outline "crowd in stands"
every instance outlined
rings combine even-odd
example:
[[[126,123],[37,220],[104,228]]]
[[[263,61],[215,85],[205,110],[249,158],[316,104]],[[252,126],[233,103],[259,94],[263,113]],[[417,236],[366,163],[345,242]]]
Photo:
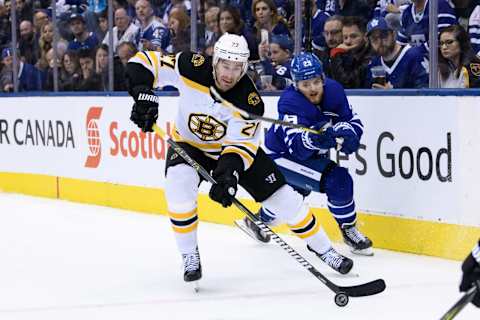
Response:
[[[51,0],[16,0],[17,43],[12,46],[11,14],[11,0],[0,0],[0,92],[13,92],[13,55],[18,59],[18,91],[54,90],[54,65],[58,67],[58,90],[63,91],[105,91],[109,89],[109,50],[113,51],[114,91],[126,91],[125,65],[137,51],[153,50],[168,54],[190,50],[191,0],[113,0],[113,47],[109,47],[110,32],[108,28],[107,0],[56,0],[56,27],[52,21]],[[348,89],[361,88],[385,89],[398,88],[428,88],[429,74],[429,17],[428,0],[311,0],[311,44],[315,53],[322,61],[326,75],[336,80]],[[294,49],[294,0],[195,0],[197,4],[197,51],[211,56],[216,41],[224,32],[233,33],[245,36],[251,52],[249,74],[261,90],[281,90],[290,84],[290,63]],[[438,74],[441,88],[472,88],[480,85],[480,0],[437,0],[438,4],[439,58]],[[53,45],[55,26],[58,31],[58,41]],[[306,40],[303,35],[302,42],[304,46]]]

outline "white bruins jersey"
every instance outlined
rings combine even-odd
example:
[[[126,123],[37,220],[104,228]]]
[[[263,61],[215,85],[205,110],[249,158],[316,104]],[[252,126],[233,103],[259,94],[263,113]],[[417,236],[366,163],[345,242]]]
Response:
[[[136,54],[129,62],[138,63],[154,75],[153,89],[167,85],[175,86],[180,91],[179,104],[179,109],[175,119],[175,125],[172,134],[173,141],[185,142],[203,151],[208,156],[217,160],[221,154],[236,153],[242,158],[245,171],[252,165],[259,147],[261,127],[260,122],[256,120],[246,120],[215,100],[210,93],[210,86],[214,86],[211,58],[202,55],[189,52],[182,52],[175,55],[163,55],[159,52],[153,51],[143,51]],[[264,111],[264,104],[258,92],[249,77],[245,75],[233,88],[226,92],[221,93],[223,98],[240,108],[254,114],[263,115]]]

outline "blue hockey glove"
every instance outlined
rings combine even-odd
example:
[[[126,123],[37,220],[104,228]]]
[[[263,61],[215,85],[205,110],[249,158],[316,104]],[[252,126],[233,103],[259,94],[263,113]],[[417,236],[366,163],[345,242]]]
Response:
[[[336,138],[343,138],[344,140],[340,149],[340,151],[346,154],[350,154],[355,152],[359,149],[360,142],[359,138],[351,124],[347,122],[338,122],[333,127],[333,136]]]
[[[312,127],[311,128],[318,131],[323,131],[320,133],[315,133],[306,131],[302,133],[302,141],[305,147],[312,150],[329,149],[336,146],[335,135],[332,127],[325,128],[330,122],[324,122],[319,124]]]
[[[134,106],[133,104],[130,120],[136,124],[143,132],[153,132],[152,126],[156,121],[158,117],[158,98],[149,87],[139,86],[130,91],[135,101]]]

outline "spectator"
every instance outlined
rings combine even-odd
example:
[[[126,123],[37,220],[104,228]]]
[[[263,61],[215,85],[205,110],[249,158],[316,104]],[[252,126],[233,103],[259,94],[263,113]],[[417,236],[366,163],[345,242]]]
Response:
[[[220,8],[216,6],[212,6],[206,11],[205,16],[205,53],[210,56],[214,55],[213,54],[213,48],[214,44],[218,38],[220,33],[218,17],[220,10]]]
[[[230,6],[225,6],[220,9],[219,16],[219,24],[220,34],[222,35],[227,32],[230,33],[244,36],[247,41],[248,46],[250,51],[250,56],[249,60],[259,60],[258,51],[258,45],[256,42],[255,38],[251,33],[246,30],[245,25],[237,8]]]
[[[115,25],[113,28],[113,44],[114,52],[117,53],[117,49],[120,43],[125,42],[134,42],[136,33],[137,33],[139,28],[131,22],[131,20],[127,13],[126,9],[122,8],[118,8],[115,12]],[[109,34],[108,31],[104,38],[102,43],[109,45]]]
[[[20,30],[20,37],[18,43],[18,47],[22,60],[26,63],[34,65],[37,60],[35,47],[36,47],[34,34],[33,23],[27,20],[25,20],[20,22],[19,28]]]
[[[366,22],[372,18],[372,11],[371,9],[365,0],[320,0],[319,8],[323,9],[331,15],[350,16],[361,16]]]
[[[108,47],[106,44],[102,44],[96,49],[95,56],[95,70],[96,74],[100,75],[100,76],[102,80],[102,89],[105,90],[109,87],[108,70]]]
[[[46,54],[46,58],[48,62],[48,66],[46,70],[46,80],[44,83],[43,89],[49,91],[53,91],[54,89],[54,77],[53,77],[55,62],[54,55],[54,51],[52,47]],[[57,51],[57,58],[56,62],[58,69],[59,78],[61,78],[61,74],[65,72],[63,68],[63,58],[65,53],[65,49]]]
[[[135,45],[130,42],[124,42],[119,45],[118,50],[118,57],[115,57],[114,64],[114,91],[127,91],[126,73],[125,75],[126,70],[126,66],[129,59],[135,55],[137,51]]]
[[[119,45],[118,50],[118,56],[123,66],[127,66],[125,65],[127,64],[129,59],[134,56],[137,52],[137,50],[135,46],[132,42],[123,42]]]
[[[428,41],[429,35],[429,23],[428,0],[412,0],[412,3],[402,13],[401,27],[397,35],[397,40],[401,45],[409,44],[413,46],[419,46]],[[457,20],[452,6],[448,0],[438,0],[438,27],[440,31],[444,28],[451,25],[457,24]]]
[[[176,53],[190,50],[190,18],[185,11],[186,10],[179,10],[171,11],[168,22],[168,26],[170,30],[171,34],[172,53]]]
[[[408,6],[411,0],[379,0],[376,5],[374,12],[374,16],[378,18],[378,17],[382,17],[386,20],[389,27],[397,31],[401,28],[401,19],[402,13]]]
[[[148,0],[138,0],[135,5],[136,14],[137,18],[140,23],[140,28],[135,35],[135,39],[138,50],[166,51],[170,44],[169,30],[160,22],[155,18],[152,6]]]
[[[63,68],[62,68],[65,72],[59,74],[59,91],[74,91],[81,78],[81,72],[78,57],[76,51],[67,51],[64,56],[63,61]]]
[[[423,88],[428,86],[428,72],[427,74],[428,63],[425,59],[422,47],[413,47],[409,45],[401,45],[395,41],[395,31],[389,27],[384,18],[373,18],[367,26],[367,33],[373,50],[374,56],[368,68],[367,79],[368,86],[379,89],[402,88]],[[372,74],[382,69],[384,74],[376,80]]]
[[[106,10],[97,14],[98,18],[98,29],[96,35],[98,39],[104,39],[108,31],[108,11]]]
[[[322,63],[326,76],[330,76],[330,54],[331,50],[343,43],[343,36],[342,32],[343,24],[343,17],[336,15],[327,19],[324,25],[324,29],[323,34],[325,41],[326,46],[325,50],[313,50]]]
[[[440,34],[439,47],[439,79],[441,88],[476,88],[480,87],[480,58],[476,57],[472,50],[467,32],[460,25],[454,25],[443,29]]]
[[[43,76],[33,65],[25,63],[19,59],[18,68],[18,91],[37,91],[42,89]],[[13,73],[13,54],[11,48],[6,48],[2,50],[2,59],[3,67],[0,73],[0,87],[3,92],[14,92]]]
[[[53,40],[54,30],[53,23],[49,22],[42,26],[39,40],[38,42],[39,52],[38,54],[39,58],[36,65],[38,69],[42,70],[46,70],[48,67],[48,60],[46,57],[47,52],[52,48],[53,44]],[[67,49],[68,44],[65,40],[59,39],[57,43],[57,49],[65,51],[66,47]]]
[[[266,75],[272,75],[272,83],[261,89],[268,90],[282,90],[292,83],[290,73],[290,63],[292,58],[294,46],[293,40],[289,37],[285,35],[273,35],[269,45],[269,51],[264,51],[259,49],[260,56],[262,60],[261,62]]]
[[[367,84],[366,81],[368,65],[371,58],[371,52],[366,33],[366,26],[362,18],[353,16],[344,18],[342,31],[343,37],[343,43],[331,50],[330,73],[332,78],[342,84],[344,88],[365,88]]]
[[[35,31],[36,34],[40,34],[43,26],[44,25],[49,22],[49,17],[45,9],[37,9],[33,17],[33,23]]]
[[[71,31],[74,37],[73,41],[69,41],[68,50],[78,50],[82,48],[86,48],[91,50],[95,48],[98,44],[98,40],[94,33],[87,31],[84,17],[80,14],[74,12],[69,19]]]
[[[92,50],[87,48],[83,48],[78,51],[79,62],[81,70],[81,77],[79,82],[75,89],[78,91],[102,91],[103,89],[102,80],[100,75],[95,72],[95,57]]]
[[[476,55],[480,56],[480,5],[479,3],[474,9],[470,16],[468,25],[471,44],[472,48]]]
[[[277,8],[273,0],[254,0],[252,6],[252,14],[255,20],[254,25],[253,31],[256,37],[257,43],[260,43],[264,40],[261,36],[261,30],[267,30],[269,35],[270,36],[274,34],[276,35],[281,34],[290,35],[286,22],[283,17],[279,16],[277,12]]]
[[[2,47],[6,45],[10,42],[11,38],[11,31],[10,12],[5,5],[0,4],[0,47]]]
[[[312,41],[312,46],[315,50],[324,51],[326,50],[326,46],[325,39],[323,35],[324,31],[324,27],[326,22],[330,16],[328,13],[318,8],[316,2],[312,2],[312,19],[311,23]],[[305,35],[305,31],[303,31],[302,34]],[[304,21],[304,28],[306,25]],[[305,38],[304,40],[304,47],[305,45]],[[305,3],[305,1],[302,2]]]

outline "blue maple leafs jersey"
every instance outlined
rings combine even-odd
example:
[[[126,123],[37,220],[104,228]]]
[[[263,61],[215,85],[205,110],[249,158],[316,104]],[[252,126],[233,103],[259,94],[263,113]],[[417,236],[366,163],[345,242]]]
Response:
[[[413,3],[408,6],[402,13],[401,28],[397,34],[397,42],[403,44],[409,43],[413,46],[418,46],[428,41],[429,33],[429,9],[428,0],[427,0],[423,11],[418,13],[415,12],[415,7]],[[455,15],[454,8],[448,0],[438,0],[438,28],[440,30],[451,25],[457,24],[457,20]]]
[[[472,48],[477,55],[480,55],[480,5],[477,5],[471,14],[470,18],[469,19],[469,32],[471,44]]]
[[[170,34],[168,29],[163,26],[159,21],[154,20],[144,29],[140,28],[135,36],[135,41],[140,51],[145,49],[141,44],[141,40],[144,39],[149,41],[155,46],[164,50],[166,50],[170,43]]]
[[[341,122],[347,122],[351,124],[360,139],[363,133],[363,125],[358,116],[352,110],[341,84],[332,79],[326,78],[322,100],[319,105],[314,105],[300,92],[291,85],[282,93],[278,102],[278,109],[279,119],[293,123],[300,124],[309,127],[328,121],[334,124]],[[265,145],[269,151],[278,154],[288,154],[299,160],[303,160],[319,154],[326,154],[329,150],[313,150],[306,147],[303,142],[302,137],[302,130],[276,125],[272,125],[268,131],[265,138]]]
[[[425,55],[426,51],[425,46],[413,47],[406,45],[401,50],[393,65],[389,66],[385,63],[382,57],[378,56],[373,57],[368,67],[367,78],[368,87],[371,87],[372,83],[372,79],[371,68],[377,66],[382,66],[386,71],[386,81],[391,83],[394,88],[421,88],[428,87],[428,83],[429,79],[427,69],[428,71],[428,61]]]

